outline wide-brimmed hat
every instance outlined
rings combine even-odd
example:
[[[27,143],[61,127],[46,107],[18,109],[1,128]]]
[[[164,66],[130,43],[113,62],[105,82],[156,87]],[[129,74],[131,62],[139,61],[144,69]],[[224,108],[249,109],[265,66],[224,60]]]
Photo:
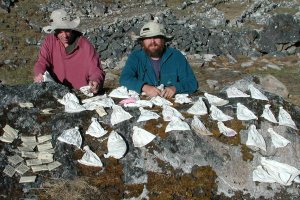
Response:
[[[71,16],[63,9],[57,9],[52,12],[50,16],[50,25],[48,26],[43,27],[43,31],[47,33],[50,33],[57,29],[69,29],[76,30],[76,29],[80,23],[80,18],[78,17],[71,21]]]
[[[148,38],[158,36],[162,36],[167,40],[171,40],[173,37],[169,35],[166,34],[166,30],[164,26],[163,25],[153,21],[147,23],[141,28],[140,33],[140,35],[135,37],[136,40],[141,40],[145,38]]]

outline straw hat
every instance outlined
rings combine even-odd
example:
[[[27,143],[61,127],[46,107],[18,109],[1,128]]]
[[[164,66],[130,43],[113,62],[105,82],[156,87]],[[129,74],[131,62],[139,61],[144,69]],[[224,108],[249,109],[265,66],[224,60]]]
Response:
[[[43,31],[47,33],[52,33],[54,30],[59,29],[69,29],[76,30],[76,29],[80,23],[80,18],[78,17],[71,21],[71,16],[63,9],[57,9],[52,12],[50,18],[50,25],[48,26],[43,27]]]
[[[167,40],[171,40],[173,37],[169,35],[166,34],[166,30],[164,26],[163,25],[156,22],[151,21],[151,22],[146,23],[141,29],[140,31],[140,35],[134,38],[137,40],[140,40],[146,38],[158,36],[162,36]]]

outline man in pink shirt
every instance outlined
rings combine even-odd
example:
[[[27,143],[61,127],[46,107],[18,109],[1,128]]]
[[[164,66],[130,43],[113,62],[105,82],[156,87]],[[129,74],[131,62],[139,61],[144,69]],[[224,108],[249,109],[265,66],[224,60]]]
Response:
[[[50,17],[51,21],[50,25],[43,28],[46,33],[50,33],[45,38],[40,50],[37,61],[34,66],[34,82],[44,82],[44,77],[43,75],[47,70],[54,80],[71,88],[79,89],[83,86],[90,86],[90,91],[95,94],[96,94],[102,89],[105,77],[105,73],[102,69],[99,56],[92,44],[80,32],[76,30],[80,22],[79,17],[71,21],[70,17],[64,9],[59,9],[53,11]]]

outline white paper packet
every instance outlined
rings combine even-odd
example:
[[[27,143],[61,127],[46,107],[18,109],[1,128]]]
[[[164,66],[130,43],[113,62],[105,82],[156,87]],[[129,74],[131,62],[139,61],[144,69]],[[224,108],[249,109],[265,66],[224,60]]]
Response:
[[[92,122],[86,132],[86,134],[93,136],[97,138],[104,136],[107,132],[107,131],[103,129],[103,128],[98,121],[97,118],[92,117],[91,122],[92,120]]]
[[[226,89],[227,97],[230,98],[246,98],[251,96],[241,91],[235,87],[233,86],[230,87]]]
[[[154,96],[156,97],[152,97],[150,101],[155,105],[158,106],[168,105],[172,105],[174,104],[164,98],[159,96]]]
[[[279,125],[286,126],[290,127],[296,130],[298,130],[298,128],[297,128],[295,123],[292,119],[289,113],[281,106],[280,105],[278,117],[279,123]]]
[[[277,133],[271,128],[270,127],[267,131],[270,133],[272,141],[272,144],[276,147],[274,148],[279,148],[284,147],[290,143],[291,143],[291,142],[282,136]]]
[[[135,147],[142,147],[146,145],[152,141],[156,136],[149,132],[143,129],[136,126],[133,126],[133,133],[132,138],[134,146]]]
[[[44,71],[46,72],[43,74],[43,82],[55,82],[51,75],[50,75],[48,71]]]
[[[58,138],[59,141],[64,142],[69,144],[74,145],[79,148],[81,147],[82,142],[82,138],[78,127],[73,128],[69,129],[63,131],[63,132]]]
[[[89,97],[91,97],[95,95],[90,91],[91,87],[92,86],[86,85],[88,86],[83,86],[78,89],[85,95]]]
[[[62,99],[58,99],[58,103],[59,102],[65,106],[65,112],[72,113],[80,112],[86,110],[82,105],[81,106],[78,99],[74,94],[70,93],[68,93],[64,95]]]
[[[102,167],[103,165],[100,159],[94,152],[90,150],[89,146],[85,146],[83,149],[85,152],[81,159],[77,161],[80,163],[84,165],[96,167]]]
[[[242,120],[251,120],[255,119],[256,120],[258,119],[256,115],[249,109],[247,107],[240,103],[237,103],[237,119]]]
[[[210,114],[213,120],[222,121],[228,121],[233,119],[234,118],[230,116],[225,114],[226,113],[222,113],[224,112],[222,111],[215,106],[213,105],[211,105],[210,109],[211,113]]]
[[[108,96],[110,97],[119,98],[129,98],[129,94],[127,88],[125,86],[121,86],[117,88],[113,90],[112,90]]]
[[[249,146],[253,146],[261,149],[265,151],[266,151],[266,144],[264,139],[262,135],[257,131],[256,126],[252,124],[252,126],[251,124],[248,130],[248,138],[246,142],[246,145]]]
[[[173,130],[190,130],[190,128],[188,124],[184,121],[183,121],[178,117],[174,116],[166,127],[165,132],[169,132]]]
[[[270,106],[270,104],[266,104],[264,107],[263,114],[260,116],[262,117],[269,121],[273,123],[278,123],[274,115],[270,109],[271,104]]]
[[[232,129],[226,126],[225,125],[222,121],[218,121],[217,123],[219,131],[224,135],[228,137],[232,137],[236,135],[237,134],[236,131],[235,131]]]
[[[134,103],[130,103],[124,104],[124,107],[148,107],[152,108],[153,107],[153,103],[151,101],[145,100],[138,100]]]
[[[194,115],[191,125],[191,127],[197,134],[202,135],[213,135],[205,126],[198,117]]]
[[[164,121],[172,121],[170,120],[174,117],[177,117],[183,120],[185,119],[181,113],[179,111],[172,107],[168,105],[163,105],[163,108],[162,113]]]
[[[261,165],[258,166],[253,172],[253,181],[264,182],[272,183],[276,182],[283,185],[288,186],[292,184],[292,181],[295,181],[298,177],[299,179],[300,171],[296,168],[294,167],[284,163],[282,163],[272,160],[267,159],[263,157],[261,157]]]
[[[175,97],[175,103],[183,104],[186,103],[191,103],[192,102],[191,98],[187,97],[190,95],[186,94],[176,94]]]
[[[112,107],[113,111],[111,115],[111,119],[110,120],[112,125],[114,125],[127,120],[133,117],[132,116],[132,115],[124,110],[121,106],[117,105],[115,105]]]
[[[143,109],[145,108],[140,107],[139,109],[141,113],[141,114],[138,119],[137,122],[146,121],[153,119],[158,119],[160,117],[157,113],[147,110]]]
[[[116,131],[112,131],[109,136],[108,139],[107,145],[108,151],[108,153],[103,155],[105,158],[112,157],[119,159],[123,157],[127,150],[127,146],[125,141],[124,140]]]
[[[222,106],[227,104],[230,102],[227,100],[225,100],[214,95],[208,94],[209,93],[204,93],[204,95],[207,99],[210,104],[216,106]]]
[[[268,98],[261,92],[251,84],[248,86],[248,90],[249,89],[251,94],[251,98],[260,100],[264,100],[268,101]]]
[[[197,115],[204,115],[208,114],[208,111],[206,106],[202,98],[203,97],[199,97],[198,101],[197,101],[186,111],[190,114]]]

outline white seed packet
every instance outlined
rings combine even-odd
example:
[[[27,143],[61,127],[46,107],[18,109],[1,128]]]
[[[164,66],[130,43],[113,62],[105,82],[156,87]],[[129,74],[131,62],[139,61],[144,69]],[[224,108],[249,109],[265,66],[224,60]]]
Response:
[[[227,97],[230,98],[246,98],[251,96],[245,93],[233,86],[232,86],[226,89]]]
[[[18,146],[18,148],[17,146],[18,150],[22,152],[22,151],[25,152],[29,152],[33,151],[34,147],[24,146]]]
[[[46,164],[51,163],[55,160],[53,159],[41,159],[42,163],[42,164]]]
[[[82,138],[78,127],[73,128],[69,129],[63,131],[63,132],[58,138],[59,141],[64,142],[69,144],[74,145],[79,148],[81,147],[82,142]]]
[[[130,97],[129,93],[126,87],[125,86],[121,86],[117,88],[113,90],[112,90],[108,96],[110,97],[117,98],[125,98],[125,99]]]
[[[110,120],[112,125],[114,125],[127,120],[133,117],[132,116],[132,115],[124,110],[121,106],[117,105],[115,105],[112,107],[113,111],[111,115],[111,119]]]
[[[211,113],[210,116],[211,116],[213,120],[222,121],[228,121],[233,119],[234,118],[230,116],[225,114],[226,113],[222,113],[224,112],[222,111],[215,106],[213,105],[211,105],[210,109]]]
[[[71,101],[66,102],[65,107],[65,112],[70,113],[76,113],[81,112],[86,110],[87,109],[78,103],[74,101],[70,100]]]
[[[92,120],[92,122],[88,128],[86,132],[86,134],[90,135],[97,138],[104,136],[107,132],[100,124],[96,118],[92,117],[91,122]]]
[[[90,91],[91,87],[92,86],[86,85],[88,86],[83,86],[78,89],[85,95],[89,97],[92,97],[94,94]]]
[[[22,108],[32,108],[35,106],[30,102],[25,102],[23,103],[19,103],[19,106]]]
[[[4,173],[10,177],[12,177],[15,173],[15,168],[10,165],[7,165],[3,171],[3,173]]]
[[[298,130],[298,128],[297,128],[295,123],[292,119],[289,113],[281,106],[280,105],[278,117],[279,123],[279,125],[287,126],[292,128],[296,130]]]
[[[185,119],[184,117],[179,111],[172,107],[168,105],[163,105],[163,108],[162,113],[164,121],[171,121],[173,117],[177,117],[183,120]]]
[[[186,111],[190,114],[197,115],[204,115],[208,114],[208,111],[206,106],[202,98],[203,97],[199,97],[198,101],[195,102],[192,107],[191,107]]]
[[[236,131],[235,131],[232,129],[226,126],[225,125],[222,121],[218,121],[220,122],[217,122],[218,128],[220,132],[221,133],[226,136],[228,137],[232,137],[236,135],[237,134]]]
[[[17,166],[15,170],[16,171],[20,174],[22,175],[23,174],[27,172],[30,168],[22,162],[22,163]]]
[[[174,104],[164,98],[159,96],[154,96],[156,97],[152,97],[150,101],[155,105],[157,106],[161,106],[160,107],[164,105],[168,105],[170,106]]]
[[[14,165],[16,165],[24,160],[23,158],[18,155],[13,155],[15,156],[8,156],[8,161]]]
[[[263,114],[260,116],[262,117],[269,121],[273,123],[278,123],[274,115],[270,109],[271,104],[270,106],[270,104],[266,104],[264,107]]]
[[[141,113],[137,121],[137,122],[146,121],[153,119],[158,119],[160,116],[156,113],[149,110],[145,110],[144,108],[140,107],[139,109]]]
[[[237,103],[237,119],[242,120],[255,120],[253,119],[257,120],[258,119],[256,115],[249,109],[247,107],[240,103]]]
[[[248,90],[249,89],[251,94],[251,98],[260,100],[264,100],[268,101],[268,98],[261,92],[251,84],[248,86]]]
[[[52,135],[42,135],[44,136],[39,136],[37,139],[39,144],[43,143],[47,141],[52,140]]]
[[[38,154],[38,153],[31,151],[32,152],[22,151],[21,154],[22,157],[25,158],[37,158]]]
[[[30,183],[35,182],[36,178],[36,176],[22,176],[19,181],[19,183]]]
[[[278,162],[274,160],[270,160],[263,157],[261,157],[261,165],[258,166],[253,172],[253,181],[264,182],[272,183],[276,182],[283,185],[288,186],[292,184],[292,182],[299,178],[300,172],[297,168],[294,167],[287,164]]]
[[[148,107],[152,108],[153,107],[153,103],[151,101],[145,100],[138,100],[134,103],[130,103],[124,104],[124,107]]]
[[[65,106],[65,112],[71,113],[75,113],[80,112],[86,110],[81,104],[80,106],[80,103],[78,99],[75,95],[71,93],[68,93],[64,95],[62,99],[57,99],[59,100],[57,101]]]
[[[35,172],[44,171],[48,171],[49,169],[48,170],[48,165],[46,164],[42,164],[44,165],[37,165],[31,166],[32,171]]]
[[[95,110],[96,110],[97,114],[101,117],[105,116],[106,114],[107,116],[107,113],[104,108],[103,106],[97,106]]]
[[[43,162],[39,159],[28,159],[30,160],[26,160],[26,165],[28,166],[41,165],[42,163]]]
[[[18,133],[19,131],[15,129],[8,125],[5,125],[4,129],[3,127],[4,132],[5,132],[14,137],[15,138],[16,138],[18,137]]]
[[[180,119],[181,118],[175,117],[174,116],[166,127],[165,132],[169,132],[173,130],[190,130],[190,128],[188,124]]]
[[[65,105],[68,103],[66,102],[73,101],[79,104],[80,103],[78,98],[73,94],[72,93],[68,93],[64,95],[62,99],[57,99],[59,103],[63,104],[61,105]]]
[[[216,106],[222,106],[227,104],[230,102],[227,100],[225,100],[214,95],[208,94],[209,93],[204,93],[204,95],[207,99],[210,104]]]
[[[51,171],[55,169],[60,166],[61,166],[61,163],[57,161],[55,161],[53,162],[48,164],[47,166],[49,171]]]
[[[187,103],[191,103],[192,102],[191,98],[187,97],[190,95],[186,94],[176,94],[175,97],[175,103],[183,104]]]
[[[81,159],[77,161],[80,163],[84,165],[96,167],[102,167],[103,165],[99,157],[92,151],[90,149],[88,146],[86,146],[83,148],[85,152]]]
[[[23,146],[28,147],[34,149],[38,143],[39,142],[23,142],[22,144]]]
[[[141,147],[145,146],[153,140],[156,136],[149,132],[143,129],[136,126],[133,126],[133,133],[132,138],[134,146],[135,147]]]
[[[83,106],[84,108],[85,106],[86,110],[94,110],[98,108],[99,107],[106,107],[110,108],[114,105],[115,105],[114,101],[109,96],[108,98],[106,94],[105,95],[92,97],[92,98],[82,100]]]
[[[44,75],[43,73],[43,82],[56,82],[54,80],[48,71],[45,71]]]
[[[205,126],[198,117],[194,115],[191,125],[191,127],[197,134],[202,135],[213,135]]]
[[[43,159],[46,160],[47,159],[48,160],[52,159],[53,161],[53,154],[52,153],[42,152],[38,152],[38,157],[37,158],[41,160]]]
[[[11,143],[15,140],[13,139],[17,139],[15,137],[11,135],[6,132],[5,131],[1,137],[0,135],[0,141],[8,143]]]
[[[48,142],[41,144],[37,145],[38,151],[44,151],[50,149],[54,148],[53,147],[53,146],[51,142],[52,141],[48,141]]]
[[[105,158],[112,157],[119,159],[123,157],[127,150],[127,146],[126,143],[122,137],[116,131],[112,131],[109,136],[108,139],[107,145],[108,151],[108,153],[103,155]]]
[[[15,129],[14,129],[8,125],[5,125],[4,129],[3,127],[4,133],[1,137],[0,135],[0,140],[4,142],[11,143],[12,143],[14,139],[18,138],[18,133],[19,131]]]
[[[291,142],[282,136],[277,133],[271,128],[270,127],[267,131],[269,132],[267,133],[270,133],[272,141],[272,144],[276,147],[274,148],[279,148],[284,147],[290,143],[291,143]]]
[[[264,138],[262,136],[257,130],[255,125],[250,125],[249,129],[248,130],[248,138],[246,142],[246,145],[249,146],[253,146],[261,149],[265,151],[266,151],[266,144]]]

